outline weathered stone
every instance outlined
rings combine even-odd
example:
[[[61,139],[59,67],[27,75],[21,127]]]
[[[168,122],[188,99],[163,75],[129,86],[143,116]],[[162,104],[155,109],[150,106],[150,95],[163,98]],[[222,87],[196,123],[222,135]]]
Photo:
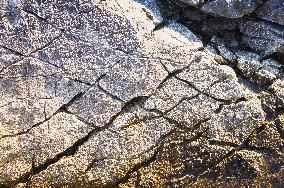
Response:
[[[280,78],[281,75],[280,70],[282,66],[282,65],[277,62],[270,59],[269,59],[261,62],[261,68],[257,71],[256,76],[257,82],[258,84],[265,83],[271,84],[275,79]]]
[[[94,135],[82,146],[79,149],[74,156],[64,160],[64,159],[50,166],[48,170],[44,171],[33,178],[33,183],[35,184],[44,182],[44,185],[48,186],[60,185],[64,182],[69,181],[69,184],[84,182],[88,185],[88,182],[95,185],[112,185],[126,173],[130,169],[136,164],[148,158],[152,155],[152,149],[155,149],[158,145],[160,139],[172,129],[172,125],[162,118],[156,117],[148,117],[148,115],[144,113],[124,113],[110,125],[109,129],[100,131]],[[140,116],[142,119],[135,119]],[[77,172],[81,172],[79,177]]]
[[[277,97],[274,95],[270,93],[263,91],[259,94],[259,97],[261,101],[263,111],[265,112],[268,117],[274,117],[276,115],[277,111]]]
[[[199,90],[203,92],[219,99],[230,100],[235,100],[242,97],[242,94],[238,87],[239,87],[236,80],[236,76],[234,72],[230,67],[223,65],[221,66],[216,63],[212,61],[208,61],[202,57],[200,63],[194,63],[187,69],[176,75],[180,78],[191,84]],[[221,92],[217,92],[218,89]]]
[[[253,78],[254,75],[256,71],[258,71],[261,67],[262,66],[259,60],[260,60],[260,56],[259,56],[256,54],[249,52],[241,51],[236,53],[237,59],[237,65],[238,67],[241,71],[246,77]]]
[[[282,0],[269,0],[260,7],[257,12],[258,16],[259,17],[270,21],[275,22],[279,24],[284,25],[284,1]]]
[[[218,102],[213,99],[203,95],[200,95],[192,99],[185,99],[183,100],[175,107],[169,112],[165,115],[170,118],[176,121],[180,124],[186,129],[189,128],[193,128],[201,122],[205,121],[211,118],[211,117],[218,108],[221,103],[222,102]]]
[[[194,6],[202,4],[204,1],[205,0],[179,0],[189,5]]]
[[[32,126],[45,120],[51,116],[63,105],[67,103],[76,95],[81,91],[89,87],[73,80],[64,75],[64,72],[54,66],[34,58],[26,58],[16,62],[1,71],[0,93],[1,93],[0,99],[1,111],[0,110],[1,118],[0,123],[1,129],[1,136],[19,133],[30,129]]]
[[[243,34],[243,43],[254,50],[264,55],[269,55],[273,53],[274,52],[279,52],[283,53],[284,49],[283,50],[284,36],[284,27],[263,21],[254,22],[250,21],[249,21],[241,23],[240,26],[240,30]]]
[[[12,182],[24,175],[26,173],[30,172],[31,165],[37,166],[54,157],[59,153],[63,151],[79,139],[83,137],[90,131],[91,131],[92,127],[87,125],[80,121],[74,116],[62,113],[59,113],[53,117],[48,121],[36,127],[27,134],[20,135],[16,137],[9,137],[1,139],[1,158],[0,160],[2,164],[0,170],[1,171],[0,176],[2,182]]]
[[[211,42],[215,45],[219,52],[221,56],[227,60],[228,61],[232,63],[234,62],[235,58],[235,56],[233,52],[232,52],[225,46],[224,41],[223,41],[220,39],[216,37],[213,37],[211,40]]]
[[[73,114],[74,114],[81,118],[85,121],[93,124],[93,126],[101,127],[106,125],[105,124],[110,120],[112,116],[116,115],[120,111],[124,104],[123,102],[114,98],[103,91],[96,86],[92,88],[91,88],[78,100],[71,105],[67,110]]]
[[[275,80],[274,83],[268,88],[271,90],[275,93],[279,100],[278,105],[276,106],[283,107],[284,105],[284,81],[279,79]]]
[[[237,144],[241,144],[251,133],[256,128],[261,126],[262,121],[264,118],[264,113],[261,108],[259,100],[250,100],[252,101],[237,103],[239,104],[224,105],[223,109],[219,113],[212,115],[212,118],[204,124],[208,125],[209,130],[208,133],[210,139],[222,141],[227,142],[231,142]]]
[[[281,71],[280,71],[282,66],[281,64],[271,59],[260,61],[260,57],[256,54],[242,51],[243,52],[237,52],[236,54],[238,63],[237,64],[238,67],[242,74],[254,82],[259,85],[265,86],[269,86],[276,79],[281,77],[282,75]]]
[[[162,84],[161,88],[160,88],[147,100],[145,104],[145,108],[150,109],[156,109],[160,111],[164,112],[169,110],[178,104],[179,101],[183,100],[183,99],[196,97],[198,93],[196,90],[186,83],[181,81],[174,78],[171,78]]]
[[[6,9],[5,13],[1,19],[0,26],[0,40],[1,44],[20,53],[26,55],[38,50],[49,44],[53,40],[59,37],[61,34],[60,30],[49,24],[40,20],[35,16],[21,9],[18,5],[19,1],[9,1]]]
[[[126,102],[136,97],[141,96],[146,96],[152,94],[154,90],[158,87],[159,83],[167,76],[167,73],[163,66],[159,62],[158,60],[152,60],[136,58],[129,57],[122,62],[113,66],[109,73],[102,79],[99,83],[103,88],[121,99]]]
[[[243,16],[246,14],[252,13],[255,9],[257,7],[256,3],[252,0],[214,0],[212,1],[206,2],[206,3],[202,5],[202,11],[216,15],[229,18],[238,18]]]
[[[6,0],[0,2],[0,112],[0,187],[224,187],[255,186],[264,187],[281,185],[284,181],[282,166],[283,160],[283,66],[279,62],[283,37],[281,25],[263,21],[255,21],[256,14],[249,14],[264,3],[260,0],[252,1],[177,1],[135,0],[113,1],[89,0],[79,1],[49,1]],[[269,40],[269,45],[256,48],[251,52],[240,51],[244,47],[240,40],[243,34],[247,37]],[[254,53],[260,48],[266,52],[267,58]],[[206,13],[199,10],[208,6],[215,8]],[[232,19],[223,17],[244,17],[241,19]],[[237,27],[240,22],[241,24],[241,34]],[[225,7],[213,7],[219,3]],[[233,64],[237,58],[237,65]]]

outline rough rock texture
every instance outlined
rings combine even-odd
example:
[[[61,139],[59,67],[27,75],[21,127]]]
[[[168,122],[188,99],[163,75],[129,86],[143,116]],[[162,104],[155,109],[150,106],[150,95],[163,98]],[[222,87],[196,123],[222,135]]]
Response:
[[[212,1],[206,2],[206,3],[202,5],[202,11],[206,12],[207,13],[211,13],[220,16],[230,18],[238,18],[243,16],[246,14],[252,13],[255,9],[257,6],[254,0],[214,0]]]
[[[284,25],[284,0],[269,0],[260,7],[258,11],[258,17],[265,19],[269,21],[275,22],[279,24]]]
[[[281,0],[276,6],[272,1],[223,1],[183,0],[179,1],[133,0],[115,1],[111,0],[37,1],[15,0],[0,1],[0,167],[0,187],[242,187],[281,187],[284,183],[284,109],[283,45],[284,41]]]
[[[273,54],[271,53],[277,52],[284,53],[284,26],[273,25],[272,23],[269,23],[261,21],[256,22],[250,21],[246,21],[242,23],[241,23],[239,27],[243,35],[242,39],[245,44],[252,49],[261,54],[268,55]]]

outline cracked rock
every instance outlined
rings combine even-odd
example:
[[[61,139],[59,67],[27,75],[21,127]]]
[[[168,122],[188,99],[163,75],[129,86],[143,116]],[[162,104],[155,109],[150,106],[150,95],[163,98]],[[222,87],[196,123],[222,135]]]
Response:
[[[68,111],[77,116],[81,118],[85,121],[94,125],[92,126],[102,126],[106,124],[109,119],[120,111],[124,103],[118,100],[113,98],[106,93],[105,93],[97,87],[96,87],[89,89],[84,95],[67,109]]]
[[[237,104],[225,105],[224,106],[220,113],[213,115],[211,119],[204,124],[207,124],[209,128],[208,134],[211,139],[222,141],[226,141],[233,142],[239,144],[244,141],[245,138],[256,128],[261,126],[262,121],[264,118],[264,113],[260,105],[259,105],[260,101],[255,100],[255,101],[246,102],[242,102]],[[219,127],[220,123],[224,126]],[[239,139],[233,139],[237,137]],[[256,106],[259,106],[257,109]],[[255,104],[258,103],[258,105]]]
[[[283,114],[284,102],[283,65],[281,59],[283,52],[283,30],[281,1],[243,0],[181,0],[177,1],[145,0],[104,1],[98,0],[50,1],[5,0],[0,2],[0,167],[0,187],[158,187],[271,187],[279,187],[284,184],[283,169]]]
[[[142,96],[146,96],[152,94],[155,88],[157,88],[160,82],[167,76],[167,72],[159,62],[158,60],[153,60],[151,61],[147,59],[142,59],[130,57],[115,65],[110,71],[100,82],[101,87],[113,94],[121,99],[126,102],[135,97]]]
[[[186,83],[174,78],[170,78],[170,79],[164,82],[160,89],[153,94],[146,102],[145,104],[145,108],[150,109],[156,109],[163,112],[167,111],[174,107],[183,99],[196,97],[198,93],[196,90]]]

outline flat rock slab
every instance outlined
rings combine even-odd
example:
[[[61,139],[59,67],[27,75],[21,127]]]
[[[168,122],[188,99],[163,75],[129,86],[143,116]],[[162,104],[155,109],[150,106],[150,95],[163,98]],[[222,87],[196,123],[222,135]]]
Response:
[[[201,40],[184,26],[177,23],[172,23],[154,32],[154,27],[163,20],[155,0],[93,1],[19,1],[1,1],[0,40],[0,187],[170,187],[205,186],[216,183],[222,187],[238,185],[268,185],[276,182],[283,183],[283,143],[283,135],[281,131],[282,117],[267,123],[261,100],[257,97],[247,97],[246,87],[242,85],[233,69],[228,66],[218,64],[210,52],[203,49]],[[283,101],[283,85],[281,79],[270,87]],[[253,11],[254,7],[253,1],[249,1],[244,12],[235,12],[227,17],[238,17]],[[273,61],[266,60],[259,74],[267,75],[275,70],[269,68]],[[182,1],[194,5],[198,5],[204,1]],[[267,184],[260,184],[265,171]],[[266,32],[272,32],[273,28],[267,28]],[[243,33],[249,29],[244,26]],[[239,62],[239,67],[246,67]],[[227,181],[228,176],[233,180]],[[271,38],[276,41],[281,39]]]

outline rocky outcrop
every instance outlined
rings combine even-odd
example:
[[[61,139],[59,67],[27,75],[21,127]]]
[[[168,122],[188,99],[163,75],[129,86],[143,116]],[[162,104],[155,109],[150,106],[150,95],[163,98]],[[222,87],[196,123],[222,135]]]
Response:
[[[0,187],[198,187],[281,186],[284,182],[283,162],[284,83],[282,59],[283,49],[283,27],[281,23],[281,13],[277,14],[277,19],[265,17],[266,21],[257,19],[262,16],[263,6],[275,7],[268,2],[252,1],[229,1],[179,1],[177,5],[172,1],[163,2],[150,0],[103,1],[99,0],[81,1],[38,1],[14,0],[1,2],[0,41]],[[272,16],[277,7],[270,10]],[[259,41],[265,41],[261,46]]]

